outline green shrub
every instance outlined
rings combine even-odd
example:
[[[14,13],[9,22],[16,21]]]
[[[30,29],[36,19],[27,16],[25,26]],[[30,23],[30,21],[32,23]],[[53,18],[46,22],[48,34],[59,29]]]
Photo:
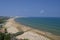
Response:
[[[4,40],[10,40],[11,39],[10,34],[6,34],[5,33]]]
[[[10,40],[11,39],[10,34],[2,33],[0,31],[0,40]]]
[[[30,40],[28,39],[22,39],[25,40]]]
[[[0,32],[0,40],[4,40],[4,36],[5,34]]]

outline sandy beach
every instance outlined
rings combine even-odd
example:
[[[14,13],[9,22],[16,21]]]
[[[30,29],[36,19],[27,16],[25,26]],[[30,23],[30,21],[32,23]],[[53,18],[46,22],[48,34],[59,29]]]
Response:
[[[41,31],[27,26],[20,24],[14,21],[14,18],[9,18],[11,19],[8,19],[5,25],[3,26],[7,28],[8,33],[14,34],[15,33],[22,31],[24,31],[24,34],[16,36],[17,39],[23,38],[27,38],[31,40],[59,40],[60,38],[60,36],[56,36],[50,33]],[[32,37],[32,38],[31,39],[31,37]]]

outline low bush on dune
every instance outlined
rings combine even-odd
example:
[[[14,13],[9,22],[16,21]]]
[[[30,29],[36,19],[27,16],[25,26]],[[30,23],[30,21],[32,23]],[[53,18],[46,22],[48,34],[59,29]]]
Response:
[[[11,35],[16,36],[23,34],[25,32],[22,31],[20,32],[18,32],[14,34]]]
[[[11,39],[10,34],[2,33],[0,31],[0,40],[10,40]]]
[[[0,40],[10,40],[11,38],[11,36],[8,32],[7,34],[7,30],[6,27],[4,32],[2,27],[0,30]]]
[[[22,39],[19,40],[30,40],[26,38]]]
[[[26,40],[30,40],[28,39],[23,39]]]

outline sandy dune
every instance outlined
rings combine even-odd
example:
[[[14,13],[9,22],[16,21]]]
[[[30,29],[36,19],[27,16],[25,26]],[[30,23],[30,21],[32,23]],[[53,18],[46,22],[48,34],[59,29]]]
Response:
[[[20,38],[24,39],[25,37],[25,39],[34,40],[51,40],[41,35],[39,35],[33,32],[29,31],[27,32],[26,32],[23,34],[16,37],[18,39],[22,39]]]
[[[13,27],[15,26],[11,24],[14,24],[12,20],[14,19],[9,19],[8,21],[7,19],[6,25],[3,27],[6,27],[8,32],[9,33],[13,34],[19,32],[19,30],[15,27]]]

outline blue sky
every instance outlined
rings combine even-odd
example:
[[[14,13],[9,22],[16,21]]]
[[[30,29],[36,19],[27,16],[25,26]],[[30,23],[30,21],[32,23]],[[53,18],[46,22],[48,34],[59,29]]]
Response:
[[[60,17],[60,0],[0,0],[0,16],[18,16],[31,17]]]

